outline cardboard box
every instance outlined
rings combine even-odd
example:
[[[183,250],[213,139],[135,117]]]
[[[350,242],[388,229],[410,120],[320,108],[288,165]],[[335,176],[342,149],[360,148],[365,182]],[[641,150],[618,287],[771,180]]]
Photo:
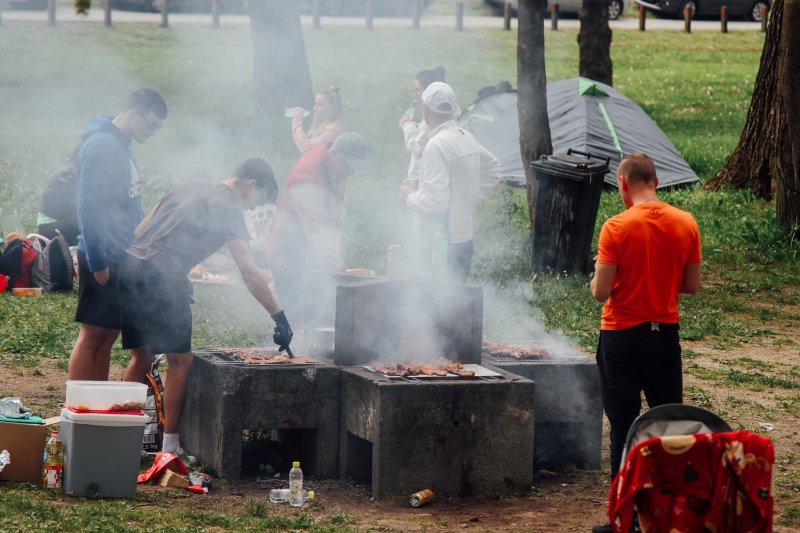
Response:
[[[46,426],[37,424],[0,422],[0,450],[9,450],[11,463],[0,472],[0,480],[40,483],[42,478],[43,458],[46,436]]]

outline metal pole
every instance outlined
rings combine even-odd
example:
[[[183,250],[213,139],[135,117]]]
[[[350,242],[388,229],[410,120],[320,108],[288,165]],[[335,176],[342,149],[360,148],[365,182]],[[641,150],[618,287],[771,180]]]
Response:
[[[211,4],[212,26],[214,28],[220,28],[220,9],[219,0],[212,0]]]
[[[511,5],[508,1],[503,4],[503,29],[506,31],[510,31],[511,23]]]
[[[413,27],[416,31],[420,29],[421,7],[421,0],[415,0],[413,7]]]
[[[647,12],[643,5],[639,5],[639,31],[643,32],[646,31],[646,16]]]
[[[551,31],[558,31],[558,19],[559,7],[557,3],[553,3],[551,6]]]
[[[762,32],[766,32],[768,20],[768,11],[766,7],[762,7],[761,10],[761,30]]]
[[[463,2],[458,2],[456,6],[456,31],[463,31],[464,4]]]
[[[685,32],[687,33],[691,33],[691,28],[692,12],[691,14],[688,4],[684,9],[683,13],[684,17],[685,27]]]
[[[721,10],[721,32],[724,33],[728,33],[728,18],[727,7],[722,5]]]
[[[103,0],[104,14],[104,24],[107,28],[112,26],[112,19],[111,10],[112,12],[111,0]]]
[[[160,26],[163,28],[169,28],[168,11],[168,6],[169,0],[162,0],[161,9],[161,21]]]
[[[367,0],[366,5],[366,27],[368,30],[372,30],[374,21],[373,8],[373,0]]]
[[[48,25],[52,27],[56,26],[56,0],[48,0],[47,9],[48,21]]]
[[[321,20],[320,5],[319,0],[313,0],[312,4],[312,8],[313,28],[316,29],[320,29],[321,25],[320,18]]]

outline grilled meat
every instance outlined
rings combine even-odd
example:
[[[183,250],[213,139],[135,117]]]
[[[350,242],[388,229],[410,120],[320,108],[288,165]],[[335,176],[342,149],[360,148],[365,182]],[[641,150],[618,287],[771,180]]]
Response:
[[[488,341],[482,342],[482,352],[488,356],[513,358],[518,360],[533,359],[554,356],[554,354],[548,350],[538,346],[526,344],[503,343]]]

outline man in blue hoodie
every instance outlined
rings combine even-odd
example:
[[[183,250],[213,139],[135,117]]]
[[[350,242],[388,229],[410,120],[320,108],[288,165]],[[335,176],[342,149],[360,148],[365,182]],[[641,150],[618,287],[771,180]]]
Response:
[[[76,157],[77,177],[76,208],[79,233],[78,246],[79,285],[76,321],[81,323],[80,333],[69,360],[69,380],[108,380],[111,349],[119,334],[120,326],[120,313],[116,282],[118,267],[125,251],[134,239],[134,230],[144,217],[141,199],[141,182],[131,145],[133,139],[142,144],[157,132],[167,115],[167,107],[159,93],[151,89],[140,89],[130,94],[125,109],[115,116],[96,116],[88,123],[82,136],[83,143]]]

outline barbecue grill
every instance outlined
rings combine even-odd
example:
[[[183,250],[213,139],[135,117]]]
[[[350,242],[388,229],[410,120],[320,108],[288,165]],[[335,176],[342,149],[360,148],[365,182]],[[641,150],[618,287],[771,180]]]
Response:
[[[530,379],[536,383],[535,401],[533,405],[535,414],[534,437],[534,463],[537,467],[575,465],[581,468],[600,468],[602,433],[602,405],[600,401],[600,386],[598,370],[595,361],[561,345],[530,342],[511,343],[484,343],[483,361],[505,371]],[[529,357],[516,358],[507,354],[511,353],[542,352],[542,354]],[[486,348],[497,350],[492,352]]]
[[[410,493],[425,486],[444,496],[495,495],[508,493],[514,486],[527,486],[532,482],[533,460],[533,425],[534,383],[498,368],[481,365],[464,365],[476,368],[476,378],[421,376],[410,378],[399,378],[379,374],[362,366],[343,368],[341,375],[341,407],[339,477],[371,482],[373,496],[377,498]]]
[[[244,434],[271,430],[278,433],[282,439],[298,443],[291,460],[301,460],[306,473],[320,478],[335,477],[337,472],[339,407],[339,368],[324,361],[272,364],[248,364],[219,350],[195,350],[195,361],[190,374],[180,432],[184,446],[203,463],[235,480],[243,476],[244,455],[243,442]]]

